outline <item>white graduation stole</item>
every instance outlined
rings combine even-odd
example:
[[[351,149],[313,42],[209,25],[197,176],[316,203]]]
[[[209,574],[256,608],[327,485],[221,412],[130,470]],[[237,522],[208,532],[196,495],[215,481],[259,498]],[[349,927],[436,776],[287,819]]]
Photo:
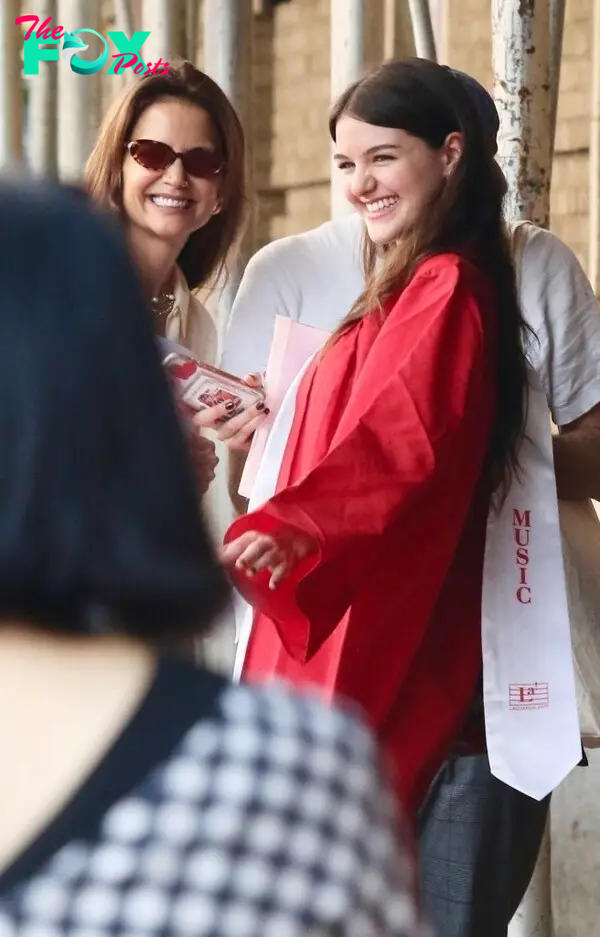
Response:
[[[570,628],[553,459],[551,429],[547,400],[534,371],[529,369],[528,411],[525,434],[519,450],[520,476],[514,476],[506,499],[499,512],[490,509],[487,528],[482,601],[482,637],[486,739],[492,774],[512,787],[538,800],[550,793],[581,760],[582,753],[573,666]]]

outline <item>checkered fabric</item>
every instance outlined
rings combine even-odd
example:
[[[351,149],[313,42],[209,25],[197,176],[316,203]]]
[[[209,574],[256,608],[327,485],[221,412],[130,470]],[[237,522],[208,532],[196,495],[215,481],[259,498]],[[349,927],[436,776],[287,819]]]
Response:
[[[410,937],[420,934],[411,888],[412,870],[396,835],[397,825],[391,799],[383,789],[372,738],[353,717],[308,698],[298,698],[279,688],[226,687],[215,714],[187,730],[168,759],[154,767],[139,784],[98,818],[94,836],[66,842],[36,873],[5,891],[0,876],[0,937]]]

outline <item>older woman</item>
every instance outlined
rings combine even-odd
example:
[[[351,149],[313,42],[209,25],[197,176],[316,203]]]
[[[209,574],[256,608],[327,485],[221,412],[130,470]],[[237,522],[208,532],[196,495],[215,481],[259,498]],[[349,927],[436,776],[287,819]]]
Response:
[[[217,84],[187,61],[163,74],[145,76],[134,83],[114,103],[105,120],[85,170],[85,185],[92,196],[102,207],[119,212],[147,296],[151,299],[156,333],[186,347],[200,360],[213,364],[217,349],[217,330],[211,316],[192,291],[213,283],[224,271],[227,260],[241,235],[247,204],[244,176],[244,134],[235,110]],[[198,482],[202,493],[214,477],[216,459],[213,443],[201,437],[201,427],[193,449],[198,467]],[[214,424],[224,413],[211,414]]]

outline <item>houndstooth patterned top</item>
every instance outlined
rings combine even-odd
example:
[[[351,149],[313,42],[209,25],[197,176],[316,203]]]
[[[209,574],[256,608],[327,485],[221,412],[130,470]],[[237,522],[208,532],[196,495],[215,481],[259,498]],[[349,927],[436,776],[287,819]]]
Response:
[[[0,877],[0,937],[413,937],[421,935],[411,889],[412,869],[398,837],[393,803],[382,785],[372,737],[352,715],[279,688],[234,687],[213,676],[178,662],[163,661],[150,691],[131,722],[75,796],[29,848]]]

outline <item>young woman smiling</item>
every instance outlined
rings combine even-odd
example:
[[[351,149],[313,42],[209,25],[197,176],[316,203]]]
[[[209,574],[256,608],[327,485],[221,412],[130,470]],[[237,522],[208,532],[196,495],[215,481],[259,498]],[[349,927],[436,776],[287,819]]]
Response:
[[[472,101],[451,70],[422,60],[387,63],[344,93],[333,110],[330,127],[348,199],[364,220],[368,235],[366,290],[302,378],[275,493],[262,507],[237,520],[228,531],[223,559],[255,612],[242,672],[250,682],[276,677],[320,687],[328,701],[339,695],[356,700],[369,715],[394,764],[398,794],[415,819],[429,785],[463,726],[481,675],[481,595],[486,526],[492,495],[501,496],[511,477],[523,428],[526,367],[510,246],[503,223],[503,183]]]

